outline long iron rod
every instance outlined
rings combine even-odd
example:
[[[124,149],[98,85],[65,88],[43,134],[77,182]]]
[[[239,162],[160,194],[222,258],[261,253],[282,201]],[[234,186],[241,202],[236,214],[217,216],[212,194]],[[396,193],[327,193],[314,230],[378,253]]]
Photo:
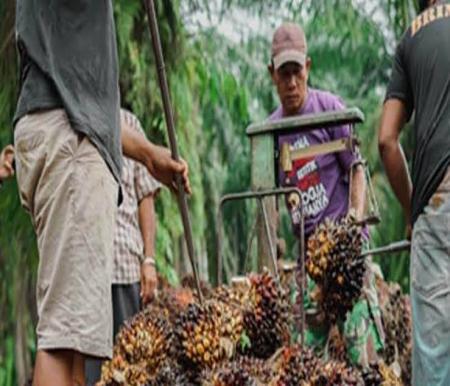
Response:
[[[400,252],[408,250],[412,247],[410,241],[406,240],[402,240],[400,241],[394,242],[382,247],[372,249],[365,251],[360,255],[362,256],[375,255],[379,255],[383,254]]]
[[[263,217],[264,227],[266,237],[270,251],[271,262],[272,262],[275,275],[276,278],[279,284],[280,280],[278,269],[277,260],[275,249],[272,238],[270,234],[269,223],[268,217],[265,205],[263,201],[263,198],[259,198],[258,200],[262,214]]]
[[[172,107],[170,99],[169,90],[166,74],[164,61],[157,22],[154,0],[145,0],[145,4],[152,41],[153,49],[156,61],[159,84],[161,92],[165,116],[167,127],[172,158],[178,161],[180,159],[178,151]],[[178,173],[176,176],[176,183],[178,194],[178,198],[181,214],[188,253],[196,285],[200,303],[203,303],[203,298],[200,286],[199,278],[196,265],[194,247],[189,213],[186,196],[182,183],[181,177]]]
[[[299,239],[300,246],[299,250],[300,256],[299,255],[300,274],[299,293],[301,297],[300,302],[300,314],[301,327],[299,328],[301,335],[301,346],[304,347],[305,332],[306,322],[304,301],[306,283],[305,252],[305,242],[306,244],[305,235],[305,222],[304,207],[302,203],[299,208],[300,210],[300,241]],[[303,202],[300,200],[301,203]]]

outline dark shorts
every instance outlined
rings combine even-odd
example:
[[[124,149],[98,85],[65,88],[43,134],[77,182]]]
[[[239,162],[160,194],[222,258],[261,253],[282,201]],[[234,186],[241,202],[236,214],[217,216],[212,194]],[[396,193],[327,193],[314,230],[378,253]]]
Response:
[[[115,337],[123,323],[128,319],[140,311],[140,283],[135,283],[131,284],[112,284],[113,320],[113,325],[114,337]],[[93,386],[100,378],[102,361],[97,359],[87,359],[85,367],[86,385]]]

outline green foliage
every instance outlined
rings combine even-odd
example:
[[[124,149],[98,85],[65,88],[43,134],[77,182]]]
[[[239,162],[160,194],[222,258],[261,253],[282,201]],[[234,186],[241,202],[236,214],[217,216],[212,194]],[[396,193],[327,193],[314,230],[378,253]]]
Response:
[[[251,0],[182,1],[157,0],[158,18],[175,116],[180,153],[189,162],[193,191],[189,204],[200,271],[204,277],[215,274],[217,250],[217,210],[220,197],[225,193],[247,190],[250,185],[249,142],[244,130],[249,123],[263,120],[278,104],[266,66],[269,60],[270,36],[275,26],[284,20],[293,20],[302,24],[307,34],[313,64],[310,82],[312,86],[326,89],[341,95],[347,105],[360,107],[366,113],[366,122],[358,128],[364,156],[369,160],[382,215],[382,223],[372,231],[372,244],[376,246],[402,238],[404,234],[403,216],[384,175],[378,154],[376,132],[384,90],[389,76],[391,57],[395,44],[413,15],[413,0],[382,0],[371,9],[365,0],[283,0],[275,2]],[[34,301],[35,280],[38,262],[35,238],[29,218],[21,208],[16,183],[9,180],[0,192],[0,339],[0,385],[14,385],[28,376],[35,351],[34,328],[37,316]],[[122,104],[134,111],[141,120],[149,138],[156,143],[166,143],[167,139],[151,44],[142,3],[126,0],[114,1],[121,74]],[[174,195],[163,189],[156,202],[158,220],[157,243],[157,268],[172,284],[189,268],[183,240],[182,226]],[[18,75],[14,45],[14,0],[5,0],[0,3],[0,85],[0,148],[12,141],[11,123],[17,95]],[[223,251],[227,273],[243,268],[255,215],[255,205],[247,202],[230,204],[225,207],[223,223],[225,237]],[[408,256],[381,260],[381,266],[388,279],[399,281],[405,289],[408,284]],[[295,259],[297,249],[290,231],[290,225],[285,214],[282,218],[282,232],[288,241],[288,254]],[[411,153],[410,137],[405,136],[406,152]],[[224,34],[223,22],[233,34]],[[195,23],[199,15],[204,15],[202,22]]]

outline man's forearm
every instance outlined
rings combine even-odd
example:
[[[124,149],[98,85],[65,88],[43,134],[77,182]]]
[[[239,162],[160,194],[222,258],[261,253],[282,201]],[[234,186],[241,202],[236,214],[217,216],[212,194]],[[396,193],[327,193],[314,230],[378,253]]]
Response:
[[[412,185],[405,156],[400,144],[397,140],[383,144],[380,144],[380,153],[390,183],[393,189],[395,194],[400,202],[408,222],[411,220],[411,205]]]
[[[152,194],[143,198],[139,204],[139,223],[144,245],[144,256],[154,257],[155,253],[155,246],[156,224],[156,218],[154,206],[154,199]]]
[[[121,128],[121,137],[123,153],[128,157],[133,159],[146,165],[148,164],[148,155],[152,152],[152,148],[153,144],[149,140],[136,130],[130,127],[126,124],[122,123]]]
[[[360,164],[354,166],[352,176],[350,198],[350,209],[355,210],[357,219],[360,220],[363,218],[364,214],[365,203],[366,191],[366,180],[365,178],[364,167]]]

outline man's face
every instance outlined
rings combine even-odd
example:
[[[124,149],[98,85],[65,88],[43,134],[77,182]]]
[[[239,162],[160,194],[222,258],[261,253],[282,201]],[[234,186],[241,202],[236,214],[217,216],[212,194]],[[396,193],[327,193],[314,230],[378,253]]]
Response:
[[[303,105],[307,94],[307,81],[311,62],[309,58],[308,58],[304,66],[294,62],[290,62],[286,63],[276,70],[272,67],[269,68],[273,82],[276,87],[285,115],[295,115]]]

